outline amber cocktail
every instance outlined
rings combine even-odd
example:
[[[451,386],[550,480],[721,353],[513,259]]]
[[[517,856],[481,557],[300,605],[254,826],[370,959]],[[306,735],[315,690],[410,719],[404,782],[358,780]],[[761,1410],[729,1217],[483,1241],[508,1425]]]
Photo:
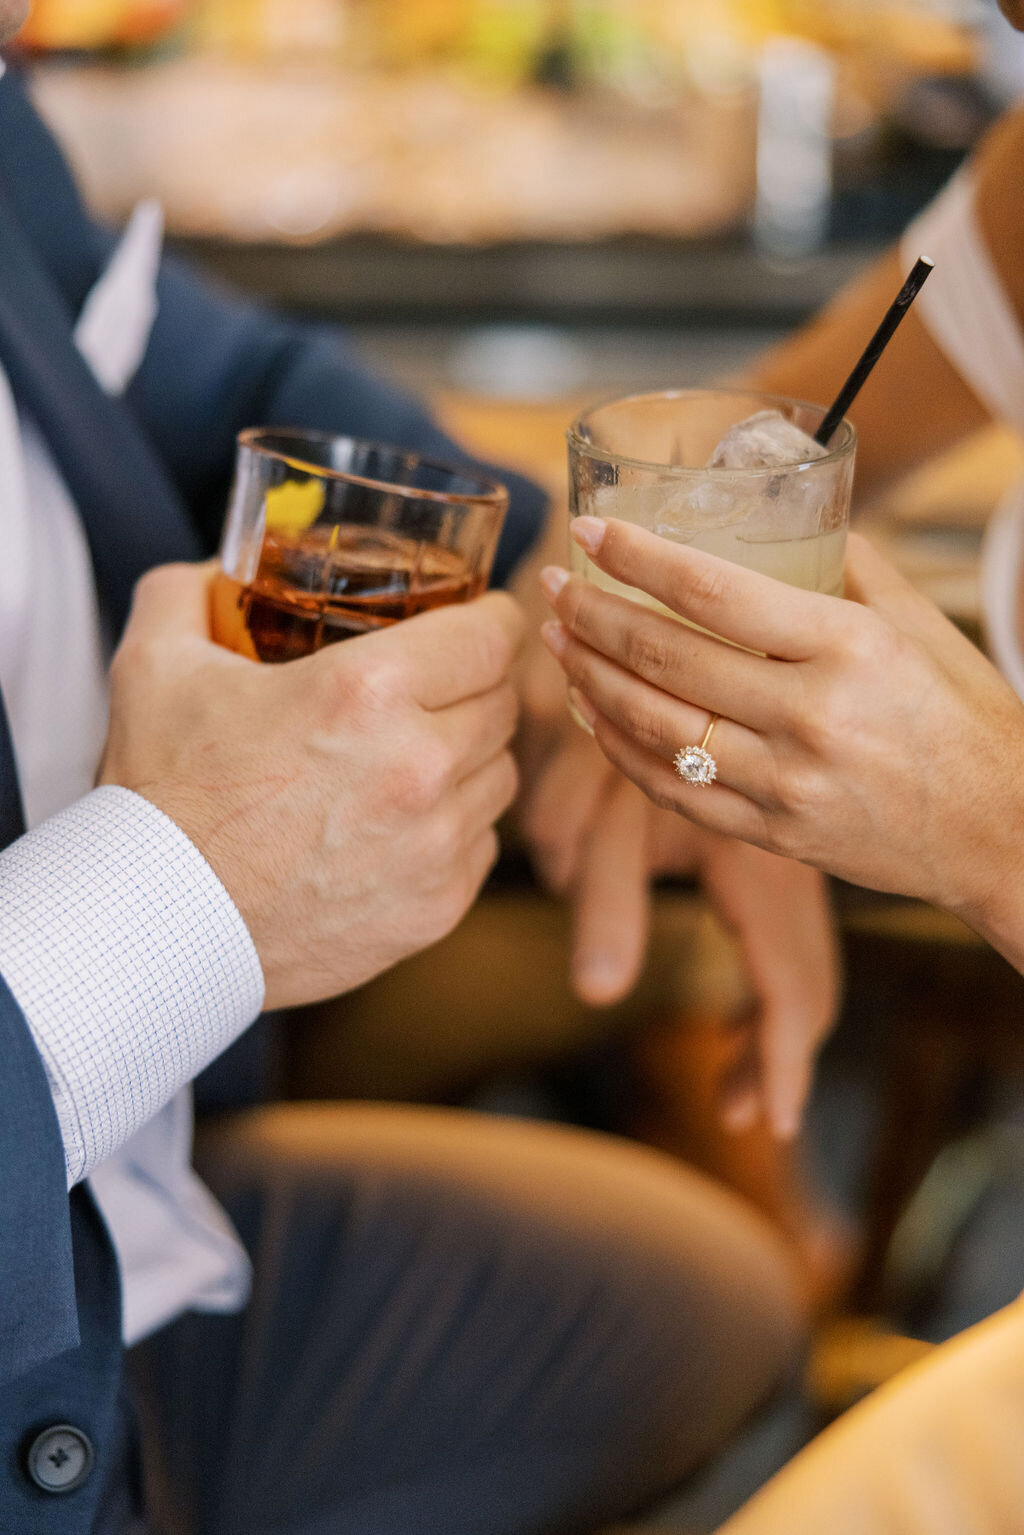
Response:
[[[213,596],[213,633],[219,642],[261,661],[282,662],[308,655],[325,645],[374,631],[434,607],[471,600],[486,588],[507,504],[505,487],[468,470],[438,464],[399,448],[300,430],[253,429],[240,434],[237,464]]]

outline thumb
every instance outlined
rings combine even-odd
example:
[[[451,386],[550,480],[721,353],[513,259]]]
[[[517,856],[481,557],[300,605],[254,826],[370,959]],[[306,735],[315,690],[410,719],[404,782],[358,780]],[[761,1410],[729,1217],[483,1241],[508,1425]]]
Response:
[[[582,1000],[593,1006],[608,1006],[624,997],[636,982],[646,953],[650,916],[647,801],[631,783],[620,779],[601,803],[590,828],[586,850],[574,892],[573,985]]]
[[[126,633],[134,639],[153,638],[168,634],[193,636],[208,639],[210,635],[210,604],[213,579],[219,567],[217,561],[212,560],[197,564],[178,563],[157,567],[145,574],[136,585]]]

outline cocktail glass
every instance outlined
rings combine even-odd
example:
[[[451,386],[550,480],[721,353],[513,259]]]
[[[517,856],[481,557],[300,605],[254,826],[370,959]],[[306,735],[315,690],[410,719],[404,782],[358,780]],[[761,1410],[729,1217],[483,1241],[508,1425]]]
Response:
[[[408,450],[314,431],[256,427],[239,434],[235,477],[229,502],[212,605],[214,639],[261,662],[282,662],[305,656],[330,643],[372,632],[429,609],[473,599],[487,586],[508,501],[505,487],[471,470],[436,463]]]
[[[579,417],[568,432],[571,514],[623,519],[677,543],[688,544],[802,588],[841,596],[857,434],[848,420],[840,423],[824,456],[749,468],[707,467],[727,431],[761,411],[777,412],[812,438],[825,416],[825,407],[745,390],[669,390],[620,398],[594,407]],[[571,566],[585,578],[644,605],[668,611],[646,594],[608,578],[573,541],[570,553]]]

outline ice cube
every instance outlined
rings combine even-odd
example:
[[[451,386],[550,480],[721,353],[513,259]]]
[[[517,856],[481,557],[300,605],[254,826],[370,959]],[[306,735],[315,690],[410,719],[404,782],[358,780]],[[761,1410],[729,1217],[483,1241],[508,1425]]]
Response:
[[[745,477],[707,474],[702,470],[692,470],[676,480],[666,479],[655,485],[601,485],[579,496],[579,510],[593,517],[617,517],[678,543],[685,543],[712,528],[728,528],[731,523],[743,521],[757,504],[764,485],[749,485]]]
[[[718,469],[749,469],[778,467],[797,464],[827,456],[827,451],[796,425],[774,410],[763,410],[734,425],[722,438],[708,462],[708,467]]]
[[[703,532],[744,522],[757,505],[762,487],[757,483],[751,485],[739,477],[709,476],[699,480],[691,487],[677,507],[666,507],[654,531],[667,536],[694,537]]]
[[[688,542],[704,531],[743,521],[756,503],[762,486],[751,487],[733,478],[705,476],[699,469],[675,481],[667,479],[656,484],[599,487],[580,499],[580,510],[595,516],[621,518],[677,542]]]

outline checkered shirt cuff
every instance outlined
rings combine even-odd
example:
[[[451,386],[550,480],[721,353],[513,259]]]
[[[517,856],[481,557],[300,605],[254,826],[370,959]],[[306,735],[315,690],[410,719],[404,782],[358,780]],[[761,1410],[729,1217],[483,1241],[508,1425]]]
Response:
[[[63,1136],[70,1188],[120,1147],[251,1024],[262,1008],[264,983],[258,956],[240,913],[207,862],[176,824],[141,796],[119,787],[103,787],[53,816],[0,853],[0,971],[21,1007],[46,1067]]]

